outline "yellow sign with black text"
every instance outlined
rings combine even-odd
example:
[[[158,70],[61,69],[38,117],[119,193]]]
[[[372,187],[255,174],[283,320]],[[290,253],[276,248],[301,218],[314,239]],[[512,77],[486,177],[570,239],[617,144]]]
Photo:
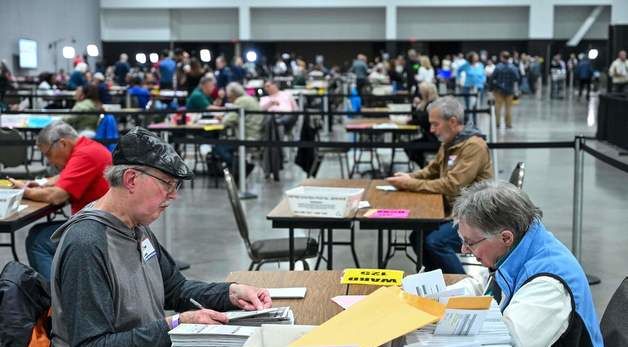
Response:
[[[361,284],[383,286],[401,286],[404,273],[404,271],[399,270],[377,269],[359,269],[352,268],[348,269],[345,269],[341,281],[342,284]]]

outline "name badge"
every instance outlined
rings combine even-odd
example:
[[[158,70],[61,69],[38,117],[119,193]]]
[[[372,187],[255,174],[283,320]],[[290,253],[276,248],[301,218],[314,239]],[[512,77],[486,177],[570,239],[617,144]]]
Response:
[[[452,168],[454,165],[457,158],[457,156],[455,155],[450,155],[448,158],[447,162],[447,166],[448,168]]]
[[[142,256],[145,262],[146,262],[156,255],[156,252],[149,238],[144,238],[141,243],[141,248]]]

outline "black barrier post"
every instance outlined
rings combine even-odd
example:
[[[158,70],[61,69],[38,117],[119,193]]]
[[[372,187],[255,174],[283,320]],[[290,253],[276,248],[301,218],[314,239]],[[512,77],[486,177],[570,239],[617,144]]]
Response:
[[[488,100],[490,110],[489,115],[489,141],[492,143],[497,143],[497,134],[496,121],[495,104],[495,100]],[[493,174],[495,178],[498,177],[499,169],[497,153],[493,150],[491,153],[491,158],[493,166]]]
[[[246,184],[246,149],[245,145],[240,145],[239,148],[239,191],[240,189],[239,195],[240,199],[254,199],[258,197],[254,194],[247,191]],[[246,140],[245,131],[245,118],[246,116],[244,108],[239,108],[239,138],[242,142]]]
[[[583,200],[583,187],[584,165],[584,151],[581,149],[584,142],[584,137],[580,135],[575,138],[574,147],[574,185],[572,227],[572,251],[577,260],[581,263],[582,243],[582,222]],[[592,275],[586,274],[588,282],[591,285],[599,284],[601,281],[599,277]]]

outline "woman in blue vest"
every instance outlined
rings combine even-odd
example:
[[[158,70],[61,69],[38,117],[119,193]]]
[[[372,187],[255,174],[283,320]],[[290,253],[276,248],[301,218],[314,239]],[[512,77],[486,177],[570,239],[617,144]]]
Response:
[[[459,233],[463,241],[462,251],[473,254],[483,265],[495,270],[494,281],[497,285],[488,290],[499,301],[505,322],[509,329],[515,346],[589,346],[602,347],[603,343],[589,286],[584,271],[568,249],[545,228],[541,220],[542,213],[531,201],[525,193],[507,182],[495,181],[482,181],[464,190],[454,204],[453,215],[459,227]]]

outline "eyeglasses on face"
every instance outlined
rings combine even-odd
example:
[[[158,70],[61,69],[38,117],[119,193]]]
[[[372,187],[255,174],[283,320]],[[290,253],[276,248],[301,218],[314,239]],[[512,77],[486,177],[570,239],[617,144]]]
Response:
[[[183,182],[180,180],[168,181],[139,168],[133,168],[133,170],[140,172],[157,180],[166,185],[167,189],[167,191],[169,194],[177,192],[181,187]]]
[[[468,240],[464,240],[463,238],[462,245],[462,246],[467,248],[471,250],[474,250],[474,247],[484,241],[488,239],[488,238],[485,237],[475,242],[469,242]]]
[[[46,150],[47,151],[42,151],[42,154],[47,157],[49,157],[50,154],[52,149],[55,145],[57,143],[62,139],[57,139],[53,141],[52,142],[48,147]]]

